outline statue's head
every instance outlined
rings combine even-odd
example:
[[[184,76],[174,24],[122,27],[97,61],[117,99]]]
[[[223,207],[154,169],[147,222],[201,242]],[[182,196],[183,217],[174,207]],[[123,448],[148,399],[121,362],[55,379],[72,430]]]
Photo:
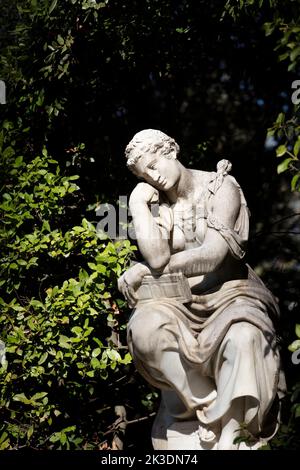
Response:
[[[129,143],[126,148],[125,153],[128,168],[136,175],[159,189],[168,190],[175,184],[173,180],[179,177],[179,170],[177,158],[180,149],[175,140],[159,130],[147,129],[137,133]]]

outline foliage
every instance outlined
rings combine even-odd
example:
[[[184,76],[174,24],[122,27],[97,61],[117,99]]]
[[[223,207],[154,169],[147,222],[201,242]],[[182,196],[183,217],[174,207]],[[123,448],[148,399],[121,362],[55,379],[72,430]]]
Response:
[[[124,343],[124,324],[126,317],[120,315],[120,310],[124,309],[124,301],[119,299],[116,289],[116,280],[127,265],[135,248],[126,240],[113,243],[104,236],[99,236],[94,225],[83,218],[81,224],[64,231],[60,228],[72,201],[76,203],[77,186],[74,182],[79,176],[62,176],[56,161],[50,158],[45,149],[41,155],[29,161],[15,152],[11,138],[12,124],[6,121],[0,134],[2,145],[1,151],[4,173],[5,192],[2,190],[0,242],[2,258],[0,272],[2,295],[0,299],[2,340],[6,346],[6,358],[0,370],[1,395],[0,402],[1,418],[0,449],[10,449],[28,446],[35,448],[77,448],[98,446],[107,427],[105,415],[109,409],[113,420],[113,407],[118,401],[117,390],[107,386],[107,382],[113,383],[125,375],[133,372],[130,368],[131,358]]]
[[[295,1],[291,0],[282,1],[274,0],[267,2],[263,0],[257,0],[234,2],[228,0],[224,9],[236,19],[242,11],[258,14],[260,8],[269,3],[267,14],[270,18],[270,21],[264,21],[263,27],[267,37],[276,33],[276,45],[274,49],[279,61],[286,63],[288,72],[294,72],[296,73],[300,71],[300,14]],[[294,106],[289,108],[288,118],[284,112],[280,112],[273,126],[268,129],[268,138],[274,138],[277,145],[276,152],[277,157],[285,157],[283,161],[277,167],[278,175],[288,170],[293,175],[291,183],[291,187],[292,191],[299,190],[300,166],[299,160],[300,140],[300,101],[298,98],[300,81],[296,80],[292,81],[293,75],[291,75],[291,101]]]
[[[268,4],[265,13],[263,27],[266,37],[276,33],[276,45],[274,49],[279,61],[287,64],[287,72],[300,72],[300,13],[296,2],[289,0],[282,1],[274,0],[249,0],[237,2],[227,0],[225,9],[236,21],[242,13],[258,15],[261,8]],[[268,130],[267,138],[274,142],[277,158],[285,157],[277,166],[277,171],[279,175],[287,171],[292,177],[290,185],[292,191],[300,191],[300,160],[299,156],[300,146],[300,102],[298,98],[300,81],[294,80],[292,73],[290,78],[291,88],[291,104],[279,113],[275,122]],[[292,391],[287,393],[288,407],[286,422],[281,426],[280,431],[271,443],[270,448],[300,448],[298,419],[300,415],[300,387],[299,376],[292,386]],[[296,324],[295,330],[297,338],[287,347],[292,353],[300,349],[299,333],[299,324]],[[266,21],[268,15],[270,20]]]

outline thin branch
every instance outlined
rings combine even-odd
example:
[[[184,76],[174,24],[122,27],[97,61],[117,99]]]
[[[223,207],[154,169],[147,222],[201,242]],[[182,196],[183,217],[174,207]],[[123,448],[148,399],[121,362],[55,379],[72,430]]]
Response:
[[[277,220],[271,223],[270,226],[271,227],[288,219],[294,217],[300,216],[300,212],[296,212],[298,213],[294,213]],[[254,238],[262,233],[266,233],[266,230],[265,230],[258,232],[254,234],[252,238]]]
[[[270,232],[266,230],[264,231],[259,232],[252,237],[251,238],[249,241],[251,242],[253,239],[265,234],[272,235],[284,234],[293,235],[300,235],[300,231],[272,231]]]
[[[156,415],[156,413],[154,412],[152,413],[151,413],[147,416],[139,418],[133,420],[127,421],[127,425],[136,423],[147,420]]]

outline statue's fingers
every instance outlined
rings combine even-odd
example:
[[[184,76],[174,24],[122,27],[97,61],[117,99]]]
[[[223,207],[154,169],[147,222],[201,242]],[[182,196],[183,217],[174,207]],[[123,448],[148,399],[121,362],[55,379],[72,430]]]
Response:
[[[137,302],[137,298],[135,294],[134,289],[129,286],[128,285],[127,291],[128,295],[128,299],[131,305],[129,306],[133,307]]]
[[[129,289],[128,285],[124,284],[124,286],[122,292],[127,301],[130,301],[130,296]]]

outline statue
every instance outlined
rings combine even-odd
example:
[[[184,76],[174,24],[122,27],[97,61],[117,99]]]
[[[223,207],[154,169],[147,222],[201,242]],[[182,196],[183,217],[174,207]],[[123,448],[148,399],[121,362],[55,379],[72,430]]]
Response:
[[[244,261],[249,225],[249,213],[244,195],[236,180],[230,175],[231,163],[224,159],[218,163],[216,173],[185,168],[178,160],[179,147],[175,140],[160,131],[149,129],[136,134],[126,148],[127,166],[141,181],[132,191],[129,202],[138,244],[145,262],[133,264],[119,279],[119,288],[134,309],[128,324],[128,345],[137,369],[149,383],[161,390],[161,405],[152,429],[152,441],[155,449],[255,449],[265,444],[276,432],[278,427],[279,401],[285,387],[275,327],[279,312],[276,300],[252,269]]]

